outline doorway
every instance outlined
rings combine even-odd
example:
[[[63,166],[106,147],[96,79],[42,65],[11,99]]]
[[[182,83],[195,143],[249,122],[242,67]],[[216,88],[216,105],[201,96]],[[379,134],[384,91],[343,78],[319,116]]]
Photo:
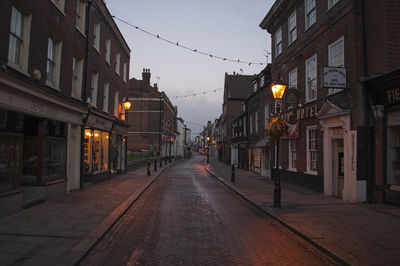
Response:
[[[343,139],[332,140],[332,159],[333,157],[332,164],[332,194],[337,197],[342,198],[343,198],[344,180],[344,154]]]

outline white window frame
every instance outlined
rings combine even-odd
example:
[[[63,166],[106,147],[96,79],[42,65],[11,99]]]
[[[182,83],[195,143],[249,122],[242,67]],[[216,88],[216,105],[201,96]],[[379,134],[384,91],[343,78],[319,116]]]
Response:
[[[316,15],[317,17],[316,10],[316,0],[304,0],[305,26],[305,31],[310,28],[310,27],[316,23]]]
[[[62,43],[61,41],[57,42],[52,39],[53,38],[48,38],[47,60],[46,61],[46,85],[53,88],[57,90],[60,90],[60,69],[61,65],[62,47]],[[53,74],[49,75],[49,71],[51,67],[52,69],[52,73]]]
[[[264,86],[265,82],[265,78],[263,74],[260,78],[259,84],[260,88]]]
[[[120,53],[117,53],[116,56],[115,71],[117,75],[120,75]]]
[[[318,139],[317,135],[318,133],[316,124],[312,126],[310,126],[306,127],[306,150],[307,174],[317,175],[318,159]],[[314,147],[309,147],[311,146],[310,139],[312,137],[310,134],[311,131],[315,131],[315,135],[313,141],[314,139],[315,143]],[[313,156],[315,163],[315,169],[311,169],[311,162]]]
[[[288,151],[289,151],[288,157],[289,159],[289,166],[288,170],[297,172],[296,164],[297,162],[297,141],[292,139],[289,139],[288,145],[289,145]],[[294,150],[293,148],[294,145]]]
[[[119,102],[119,91],[117,91],[119,90],[115,91],[114,96],[114,116],[118,118],[118,114]]]
[[[288,79],[289,83],[288,81],[289,88],[293,88],[297,89],[298,87],[297,70],[297,68],[293,69],[293,70],[289,72],[288,77]]]
[[[91,98],[90,105],[94,107],[97,107],[97,101],[99,77],[99,73],[95,71],[92,71],[91,88]]]
[[[72,67],[72,81],[71,92],[71,96],[78,99],[81,99],[83,76],[83,59],[75,57],[73,58]]]
[[[8,58],[7,65],[16,70],[28,76],[29,76],[28,71],[29,47],[30,40],[31,22],[32,16],[23,14],[16,8],[12,5],[11,14],[8,53]]]
[[[84,36],[85,34],[85,30],[86,12],[86,1],[84,0],[76,0],[76,11],[75,16],[76,14],[75,28],[79,30]]]
[[[111,65],[111,39],[107,39],[106,41],[105,50],[105,60],[107,64]]]
[[[328,4],[328,10],[329,10],[339,2],[341,0],[327,0]]]
[[[101,32],[101,24],[99,23],[95,23],[94,26],[94,32],[93,30],[94,35],[93,46],[100,54],[100,48]]]
[[[279,56],[282,52],[282,27],[281,27],[276,31],[275,36],[275,58]]]
[[[127,82],[127,65],[126,61],[123,65],[123,80],[126,84]]]
[[[317,79],[318,71],[317,67],[318,65],[317,54],[314,55],[305,61],[305,67],[305,93],[305,102],[309,102],[313,101],[317,99],[317,86],[318,88]],[[313,61],[315,61],[315,66],[314,64],[313,69],[309,69],[311,68],[309,64],[309,63]],[[315,85],[315,89],[312,88],[311,85]],[[314,90],[316,95],[312,95]],[[313,70],[315,72],[310,72]],[[314,83],[316,84],[311,84]]]
[[[104,82],[103,99],[103,111],[108,113],[109,111],[109,84],[110,86],[109,82],[106,82],[105,84]]]
[[[293,42],[297,40],[297,26],[296,9],[290,16],[288,19],[288,46],[290,46]]]
[[[65,9],[65,0],[51,0],[51,1],[54,5],[55,6],[60,10],[63,15],[65,15],[64,11]]]
[[[328,46],[328,65],[332,67],[345,67],[345,47],[344,36],[342,36]],[[343,47],[341,52],[342,53],[334,54],[333,55],[333,50],[339,43],[342,43],[342,47]],[[338,92],[343,91],[343,89],[331,88],[328,89],[328,95],[333,94]],[[334,62],[333,57],[337,58],[338,54],[340,57],[340,54],[341,54],[342,58],[339,62]]]

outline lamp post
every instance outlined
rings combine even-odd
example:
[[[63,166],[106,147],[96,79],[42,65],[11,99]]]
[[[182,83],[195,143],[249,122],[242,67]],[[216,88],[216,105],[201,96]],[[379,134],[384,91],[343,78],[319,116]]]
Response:
[[[170,138],[169,153],[169,161],[171,164],[172,159],[171,161],[171,147],[174,141],[174,138],[172,137]]]
[[[208,135],[206,139],[207,141],[207,161],[205,162],[209,163],[209,150],[210,138]]]
[[[123,101],[123,105],[126,112],[128,111],[129,111],[131,107],[131,103],[128,98],[125,97]],[[125,120],[128,121],[128,117],[127,113],[125,113]]]
[[[280,137],[278,134],[277,143],[277,154],[276,158],[277,158],[275,171],[274,176],[274,198],[273,207],[277,208],[281,207],[281,188],[280,183],[279,162],[279,145]],[[271,90],[275,101],[277,101],[276,104],[276,111],[279,116],[280,110],[280,102],[284,94],[286,87],[286,86],[282,81],[279,76],[277,81],[272,84],[271,86]]]

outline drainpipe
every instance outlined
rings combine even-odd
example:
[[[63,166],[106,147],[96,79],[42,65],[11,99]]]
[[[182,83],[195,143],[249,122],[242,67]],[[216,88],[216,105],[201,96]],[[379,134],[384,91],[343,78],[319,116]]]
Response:
[[[363,91],[365,99],[364,98],[365,104],[364,108],[365,116],[365,123],[366,133],[365,131],[366,143],[365,142],[367,161],[373,161],[373,152],[372,148],[373,140],[371,135],[370,124],[370,117],[371,111],[369,105],[369,93],[367,92],[363,83]],[[367,46],[366,25],[366,12],[365,1],[361,0],[362,16],[362,25],[363,47],[363,72],[364,78],[369,77],[368,60]],[[366,183],[367,181],[367,193],[366,197],[368,203],[372,203],[373,201],[372,189],[374,184],[373,176],[374,166],[373,164],[367,164]]]
[[[85,56],[83,74],[83,86],[81,94],[81,98],[84,105],[88,106],[87,101],[87,81],[88,65],[89,43],[89,27],[90,29],[89,22],[90,9],[92,2],[92,0],[87,0],[86,3],[85,31],[86,38],[85,51]],[[84,171],[83,172],[84,164],[84,131],[85,127],[84,126],[86,123],[89,115],[90,109],[89,109],[87,114],[85,118],[83,120],[83,125],[81,125],[81,134],[80,157],[80,190],[84,190],[84,179],[83,175]]]

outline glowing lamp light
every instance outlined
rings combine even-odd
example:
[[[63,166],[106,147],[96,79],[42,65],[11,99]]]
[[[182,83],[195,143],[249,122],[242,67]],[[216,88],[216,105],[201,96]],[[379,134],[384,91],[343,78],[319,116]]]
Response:
[[[273,94],[274,99],[282,99],[283,96],[286,88],[287,87],[281,80],[277,80],[279,81],[274,82],[271,87],[271,90]]]
[[[97,133],[95,133],[94,136],[97,137],[100,135]]]
[[[86,136],[90,137],[91,135],[91,133],[89,132],[84,133],[86,134]]]
[[[209,137],[206,138],[208,143],[210,141],[210,137]]]
[[[126,99],[123,103],[125,110],[129,111],[131,107],[131,102],[130,102],[127,100]]]

